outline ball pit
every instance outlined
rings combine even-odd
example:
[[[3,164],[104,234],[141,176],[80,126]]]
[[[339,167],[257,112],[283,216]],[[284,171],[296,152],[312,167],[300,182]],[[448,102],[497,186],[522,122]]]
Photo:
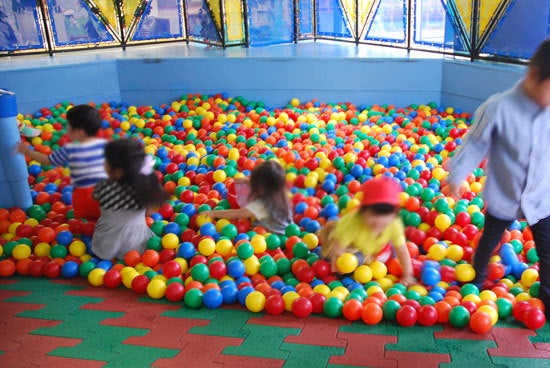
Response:
[[[136,106],[112,102],[97,105],[103,120],[100,136],[110,139],[129,137],[143,140],[146,152],[155,157],[155,172],[172,198],[146,219],[154,234],[143,253],[131,250],[121,260],[100,260],[89,253],[94,223],[74,219],[71,203],[72,188],[67,169],[50,167],[28,162],[33,205],[25,212],[18,208],[0,209],[0,277],[9,277],[16,273],[36,277],[86,278],[91,285],[112,288],[123,286],[151,298],[183,303],[187,308],[213,308],[238,303],[251,311],[272,314],[292,313],[299,318],[317,314],[375,325],[386,319],[403,326],[449,323],[458,329],[468,326],[477,333],[487,332],[500,319],[515,319],[533,330],[542,327],[546,321],[538,294],[538,259],[531,232],[524,221],[515,221],[507,230],[488,267],[488,278],[483,290],[470,283],[476,275],[470,262],[484,224],[483,203],[480,193],[485,179],[483,167],[478,168],[466,179],[469,188],[457,202],[450,198],[442,163],[455,153],[470,125],[470,114],[433,104],[399,107],[386,105],[356,106],[350,103],[326,104],[312,100],[302,104],[296,97],[286,108],[269,109],[262,103],[220,94],[211,96],[191,94],[163,106]],[[339,257],[335,265],[346,277],[336,277],[329,263],[319,258],[319,240],[314,232],[359,205],[361,183],[375,176],[394,177],[402,186],[400,213],[418,284],[407,287],[398,282],[403,270],[396,259],[359,266],[356,256],[347,253]],[[249,174],[257,164],[270,159],[278,160],[286,170],[295,222],[281,235],[271,234],[263,228],[253,226],[248,219],[213,221],[201,212],[235,207],[234,180]],[[71,104],[63,102],[30,115],[18,115],[18,119],[41,130],[40,138],[31,141],[37,151],[47,154],[68,142],[66,113]]]

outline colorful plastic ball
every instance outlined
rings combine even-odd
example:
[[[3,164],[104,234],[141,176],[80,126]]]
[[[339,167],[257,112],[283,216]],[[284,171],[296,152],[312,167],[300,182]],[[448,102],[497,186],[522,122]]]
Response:
[[[62,266],[61,271],[61,275],[66,278],[73,278],[77,276],[78,275],[79,265],[77,262],[73,261],[66,261]]]
[[[293,291],[288,291],[284,292],[284,288],[281,290],[285,293],[283,293],[282,297],[284,301],[285,305],[285,310],[289,312],[293,311],[292,310],[292,304],[296,299],[300,297],[300,296],[297,292]]]
[[[44,276],[48,278],[56,278],[60,276],[61,272],[62,265],[59,263],[55,261],[49,261],[44,265],[43,272]]]
[[[237,253],[238,257],[242,260],[245,260],[249,258],[253,255],[254,255],[254,249],[251,243],[247,242],[244,242],[237,246]]]
[[[530,287],[533,283],[537,281],[539,277],[539,275],[538,271],[532,268],[527,268],[521,275],[521,283],[527,287]]]
[[[488,332],[492,327],[491,318],[488,313],[478,311],[471,315],[469,325],[472,330],[477,333],[482,334]]]
[[[417,313],[418,313],[417,319],[419,324],[423,326],[431,326],[438,322],[438,312],[436,308],[432,305],[424,305],[419,308]]]
[[[440,231],[444,231],[451,226],[451,219],[448,215],[444,214],[439,214],[435,219],[435,225]]]
[[[470,319],[470,315],[469,311],[463,306],[459,305],[452,308],[449,314],[449,321],[451,325],[457,328],[462,328],[468,324]]]
[[[148,267],[153,267],[159,263],[159,253],[156,251],[152,249],[148,249],[142,254],[141,259],[143,264]]]
[[[238,298],[238,294],[239,290],[238,289],[234,283],[229,284],[231,285],[226,285],[222,286],[221,291],[223,298],[223,303],[229,305],[234,304],[237,302]]]
[[[265,308],[265,313],[272,315],[279,315],[283,313],[285,309],[285,303],[282,297],[278,295],[272,295],[266,298],[264,309]]]
[[[368,265],[361,265],[356,268],[354,272],[353,277],[356,281],[362,284],[365,284],[371,281],[373,277],[373,273],[371,269]]]
[[[221,290],[220,290],[216,288],[212,288],[204,292],[203,299],[203,303],[206,308],[211,309],[215,309],[219,307],[223,304],[224,299]]]
[[[369,325],[375,325],[381,322],[384,315],[382,308],[379,304],[375,303],[368,303],[363,306],[361,317],[364,322]]]
[[[114,269],[109,269],[105,274],[103,278],[103,284],[108,288],[116,288],[120,286],[122,282],[122,276],[118,270]]]
[[[184,302],[185,306],[191,309],[196,309],[200,308],[203,304],[203,292],[199,289],[190,289],[185,293],[184,298]]]
[[[362,318],[363,307],[362,302],[356,299],[347,299],[343,306],[342,312],[345,318],[350,321],[356,321]]]
[[[243,262],[239,260],[234,260],[227,263],[227,271],[228,275],[234,278],[238,278],[244,275],[245,273],[245,267]]]
[[[25,258],[29,258],[32,252],[31,247],[25,244],[17,244],[13,249],[11,253],[13,257],[17,260],[23,259]]]
[[[525,314],[527,311],[532,309],[532,306],[526,301],[519,301],[513,306],[512,313],[515,319],[520,322],[523,322],[523,318]]]
[[[82,263],[79,267],[79,273],[81,277],[87,278],[89,273],[95,268],[95,263],[91,261],[89,261]]]
[[[369,266],[372,272],[373,278],[378,280],[383,278],[386,277],[387,273],[387,266],[382,262],[378,261],[374,261]]]
[[[545,325],[546,321],[546,318],[544,313],[542,310],[534,308],[525,312],[523,318],[523,322],[528,329],[535,330],[541,328]]]
[[[351,273],[355,271],[355,270],[358,266],[358,260],[356,255],[352,253],[344,253],[337,257],[336,262],[336,267],[340,273],[345,274]]]
[[[194,265],[191,269],[191,277],[195,280],[201,282],[203,282],[210,277],[210,272],[208,266],[204,264],[200,263]]]
[[[200,241],[198,245],[198,249],[199,253],[205,256],[209,256],[215,252],[216,248],[216,242],[211,238],[205,238]]]
[[[79,240],[75,240],[73,241],[72,241],[68,248],[70,254],[76,257],[80,257],[84,255],[86,252],[86,245],[83,241]]]
[[[408,327],[412,326],[416,323],[417,319],[417,312],[415,308],[409,305],[404,305],[397,311],[396,316],[396,320],[399,325],[404,327]]]
[[[263,311],[265,306],[266,300],[266,298],[264,294],[258,291],[252,291],[246,296],[245,303],[246,306],[249,311],[256,313]]]
[[[177,235],[173,233],[166,233],[162,238],[161,243],[163,248],[168,249],[175,249],[178,247],[179,243],[179,239]]]
[[[236,226],[232,224],[227,224],[222,228],[221,233],[224,236],[230,239],[232,239],[236,237],[238,233],[238,230]]]
[[[421,276],[421,280],[425,285],[429,286],[433,286],[437,284],[437,283],[441,281],[441,275],[440,273],[437,269],[429,267],[425,267],[422,271]]]
[[[130,287],[135,293],[140,294],[144,294],[147,292],[147,288],[150,281],[145,275],[137,275],[133,274],[135,275],[132,279],[131,275],[127,276],[123,276],[123,283],[125,278],[131,279],[130,283]]]
[[[325,315],[332,318],[337,318],[341,316],[343,307],[343,302],[339,298],[331,297],[325,301],[325,302],[323,310]]]
[[[401,306],[399,302],[395,300],[391,299],[385,301],[382,307],[384,318],[389,321],[395,321],[397,312]]]
[[[460,264],[456,266],[455,270],[457,281],[461,282],[463,283],[472,281],[475,277],[475,271],[472,265],[467,263],[463,263],[465,264]]]
[[[52,258],[65,258],[67,255],[67,247],[63,245],[59,244],[54,246],[50,249],[50,254]]]
[[[181,275],[182,271],[181,267],[179,263],[173,260],[171,260],[164,263],[162,268],[163,274],[165,277],[169,278],[176,277]]]
[[[307,297],[299,297],[292,302],[292,312],[295,316],[299,318],[303,318],[307,317],[312,313],[313,307],[313,306],[311,302]]]
[[[95,286],[102,286],[104,282],[103,280],[106,272],[104,269],[99,268],[95,268],[89,272],[87,278],[90,285]]]

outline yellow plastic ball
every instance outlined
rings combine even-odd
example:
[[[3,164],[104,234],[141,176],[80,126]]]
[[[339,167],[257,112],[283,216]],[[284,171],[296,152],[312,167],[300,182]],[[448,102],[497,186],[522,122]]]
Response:
[[[446,256],[447,254],[447,250],[446,246],[440,243],[434,243],[429,249],[426,257],[432,260],[439,261],[443,260]]]
[[[419,285],[414,285],[410,287],[409,286],[409,290],[417,292],[420,296],[424,296],[428,295],[428,291],[425,286]]]
[[[34,255],[40,257],[45,257],[50,255],[50,252],[51,248],[50,244],[43,242],[36,244],[34,248]]]
[[[444,231],[451,226],[451,221],[450,217],[444,214],[438,214],[436,218],[435,219],[435,225],[440,231]]]
[[[12,253],[13,258],[17,260],[26,259],[24,258],[29,258],[32,252],[31,247],[25,244],[18,244],[13,248]]]
[[[367,295],[372,295],[372,294],[380,292],[383,293],[384,291],[380,286],[374,285],[367,288]]]
[[[250,312],[258,313],[264,310],[266,299],[265,295],[262,293],[258,291],[253,291],[247,295],[245,300],[245,304],[247,308]]]
[[[472,281],[475,277],[475,271],[472,265],[470,264],[464,263],[466,264],[461,264],[457,265],[455,269],[456,279],[460,282],[468,282]]]
[[[311,250],[317,247],[319,243],[318,237],[313,233],[307,233],[303,238],[303,242],[309,247],[307,248]]]
[[[517,294],[515,298],[517,302],[518,301],[527,301],[532,298],[528,292],[522,292],[518,294]]]
[[[461,261],[464,254],[464,251],[462,247],[458,245],[454,244],[452,244],[447,248],[446,253],[446,258],[448,258],[456,262]]]
[[[521,278],[521,282],[525,287],[529,287],[538,280],[539,276],[539,275],[538,271],[532,268],[528,268],[522,273]]]
[[[265,237],[261,235],[255,235],[251,238],[250,242],[254,249],[254,253],[257,254],[265,252],[267,248],[267,245]]]
[[[320,285],[316,285],[313,289],[313,292],[321,294],[326,297],[330,292],[330,288],[325,284],[318,284]]]
[[[216,170],[213,175],[213,177],[214,181],[218,183],[222,183],[226,180],[227,176],[224,170]]]
[[[147,294],[153,299],[161,299],[165,294],[167,286],[165,281],[161,280],[163,279],[152,279],[147,286]]]
[[[179,238],[177,235],[172,233],[168,233],[163,236],[161,240],[162,245],[164,249],[175,249],[178,247],[179,243]]]
[[[69,246],[69,253],[74,256],[77,257],[83,256],[86,252],[86,247],[85,243],[80,240],[74,240]]]
[[[493,291],[489,290],[484,290],[480,292],[480,296],[479,294],[481,300],[487,300],[496,301],[497,297],[497,296]]]
[[[337,286],[331,291],[336,292],[337,292],[343,295],[345,299],[350,293],[350,292],[346,287],[342,286]]]
[[[355,270],[358,266],[358,260],[354,253],[344,253],[337,257],[336,262],[336,267],[339,272],[343,274],[351,273],[355,271]]]
[[[481,300],[480,296],[479,296],[475,294],[466,294],[462,299],[463,302],[468,301],[472,302],[477,305],[478,304],[482,301]]]
[[[258,259],[255,255],[252,255],[252,256],[243,261],[243,263],[245,267],[245,273],[250,276],[258,274],[258,273],[260,269],[260,263]]]
[[[300,100],[298,98],[294,98],[289,102],[291,102],[291,106],[294,107],[298,107],[300,104]]]
[[[103,284],[103,279],[106,272],[104,269],[100,268],[96,268],[92,270],[89,273],[87,278],[90,285],[95,286],[102,286]]]
[[[353,278],[358,282],[362,284],[365,284],[371,281],[373,277],[373,273],[371,269],[368,265],[359,265],[354,272]]]
[[[374,279],[381,279],[387,276],[387,268],[385,264],[379,261],[374,261],[369,265],[371,269],[372,273]]]
[[[216,244],[215,248],[216,252],[223,256],[225,256],[230,255],[234,248],[234,246],[230,239],[220,239]]]
[[[387,277],[385,277],[377,279],[377,281],[381,288],[385,291],[392,287],[394,283],[391,279]]]
[[[209,256],[215,252],[216,248],[216,243],[213,239],[209,238],[204,238],[199,242],[198,247],[198,249],[199,253],[205,256]]]

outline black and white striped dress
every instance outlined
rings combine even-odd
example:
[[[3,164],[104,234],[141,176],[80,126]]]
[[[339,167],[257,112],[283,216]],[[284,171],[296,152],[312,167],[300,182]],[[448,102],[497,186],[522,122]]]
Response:
[[[92,240],[92,250],[97,257],[104,259],[119,258],[123,258],[126,252],[133,250],[137,250],[142,253],[145,250],[148,239],[152,237],[153,233],[146,223],[145,216],[145,207],[137,197],[137,195],[131,187],[124,186],[115,181],[109,181],[105,180],[99,182],[96,186],[93,193],[94,198],[100,203],[101,215],[96,225]]]

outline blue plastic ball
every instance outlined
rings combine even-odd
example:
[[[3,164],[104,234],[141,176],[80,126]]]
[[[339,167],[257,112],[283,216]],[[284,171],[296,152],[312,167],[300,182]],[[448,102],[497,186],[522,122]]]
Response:
[[[244,275],[245,273],[245,267],[242,261],[238,260],[233,260],[227,264],[227,271],[228,275],[236,279]]]
[[[206,308],[211,309],[215,309],[221,306],[224,300],[224,298],[222,292],[217,289],[213,288],[206,291],[203,296],[203,303]]]
[[[67,261],[62,265],[61,272],[62,276],[66,278],[73,278],[77,276],[79,271],[79,264],[74,261]]]
[[[73,234],[69,231],[62,231],[57,234],[56,239],[57,243],[62,245],[67,246],[72,242],[73,238]]]
[[[238,291],[238,300],[241,305],[245,305],[246,297],[252,292],[256,290],[254,288],[250,286],[247,286]]]
[[[192,258],[196,253],[196,249],[192,242],[183,242],[179,247],[177,252],[177,256],[188,260]]]

